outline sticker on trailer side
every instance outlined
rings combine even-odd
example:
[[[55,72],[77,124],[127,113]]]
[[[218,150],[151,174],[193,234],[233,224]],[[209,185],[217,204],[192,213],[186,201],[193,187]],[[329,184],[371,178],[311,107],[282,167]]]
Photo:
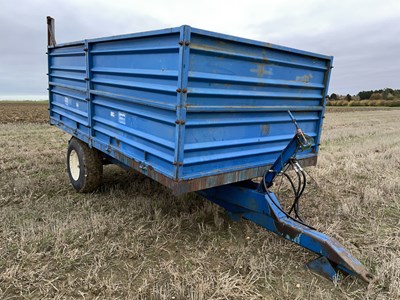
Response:
[[[126,123],[126,114],[122,112],[118,112],[118,122],[121,124],[125,125]]]

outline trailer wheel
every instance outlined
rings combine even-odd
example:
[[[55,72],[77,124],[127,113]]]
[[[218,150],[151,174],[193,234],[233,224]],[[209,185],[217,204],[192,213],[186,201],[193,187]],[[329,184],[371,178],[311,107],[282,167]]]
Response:
[[[67,153],[67,169],[70,181],[75,190],[82,193],[86,193],[94,191],[101,185],[103,168],[102,159],[97,149],[91,148],[85,143],[73,137],[69,142]]]

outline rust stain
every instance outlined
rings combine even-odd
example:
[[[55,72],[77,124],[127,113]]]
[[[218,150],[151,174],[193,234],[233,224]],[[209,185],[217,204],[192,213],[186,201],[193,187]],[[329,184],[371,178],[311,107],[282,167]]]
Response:
[[[263,60],[263,62],[268,62],[267,53],[267,52],[264,48],[261,53]]]
[[[305,232],[299,227],[294,227],[287,224],[281,222],[271,210],[272,213],[272,216],[274,219],[275,226],[279,234],[286,238],[288,238],[293,241],[297,237]]]
[[[296,76],[296,81],[300,82],[309,83],[313,77],[311,73],[310,74],[306,74],[302,76]]]
[[[250,69],[250,72],[255,73],[256,73],[258,77],[263,77],[265,75],[272,75],[272,71],[271,68],[265,66],[265,64],[261,63],[256,63],[256,68],[254,68]]]
[[[192,43],[190,46],[191,49],[215,52],[225,52],[229,54],[237,54],[252,55],[252,53],[240,47],[235,47],[234,43],[230,42],[226,42],[223,40],[218,40],[216,43],[212,44],[206,44]]]
[[[219,41],[217,45],[203,44],[197,44],[192,43],[191,45],[191,49],[201,50],[210,51],[226,51],[225,43],[223,41]]]
[[[264,136],[269,135],[270,131],[270,125],[266,124],[262,124],[264,125],[261,125],[261,135]]]

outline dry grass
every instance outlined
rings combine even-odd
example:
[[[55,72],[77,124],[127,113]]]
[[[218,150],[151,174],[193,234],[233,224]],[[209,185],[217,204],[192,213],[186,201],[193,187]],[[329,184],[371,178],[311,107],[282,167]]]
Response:
[[[329,234],[336,237],[378,277],[378,282],[369,286],[349,277],[336,286],[304,269],[304,264],[315,256],[306,251],[246,221],[234,222],[228,219],[220,208],[193,194],[180,198],[173,197],[166,189],[142,176],[128,173],[114,166],[105,167],[105,184],[98,193],[86,195],[76,194],[68,182],[64,164],[67,135],[45,124],[0,124],[0,299],[23,298],[58,299],[62,298],[137,299],[398,299],[400,295],[400,238],[399,234],[400,204],[400,138],[398,131],[400,124],[399,111],[332,112],[327,114],[324,136],[318,167],[308,170],[318,180],[319,186],[311,182],[303,201],[303,214],[309,222]]]
[[[362,107],[366,107],[364,106],[371,107],[400,107],[400,99],[392,100],[375,99],[373,100],[353,100],[349,101],[345,100],[330,100],[327,102],[327,106],[339,106]]]

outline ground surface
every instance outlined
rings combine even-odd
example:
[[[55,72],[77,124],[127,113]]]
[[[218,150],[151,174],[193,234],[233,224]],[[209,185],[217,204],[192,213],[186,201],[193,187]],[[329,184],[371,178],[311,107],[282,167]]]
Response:
[[[9,123],[24,122],[43,123],[47,122],[48,118],[47,104],[43,101],[0,101],[0,123]]]
[[[234,222],[226,217],[223,210],[193,194],[180,198],[173,197],[166,189],[144,177],[126,172],[114,166],[106,166],[104,186],[96,193],[87,195],[77,194],[69,184],[65,170],[65,153],[68,136],[57,129],[46,124],[18,123],[0,124],[0,299],[23,298],[54,299],[60,298],[141,299],[400,299],[400,134],[400,110],[367,110],[367,111],[327,112],[318,167],[308,170],[319,183],[310,182],[302,204],[304,218],[319,229],[337,238],[378,277],[377,282],[368,286],[349,277],[336,286],[304,269],[304,264],[314,258],[312,254],[246,221]],[[0,103],[1,123],[5,123],[7,109]]]

